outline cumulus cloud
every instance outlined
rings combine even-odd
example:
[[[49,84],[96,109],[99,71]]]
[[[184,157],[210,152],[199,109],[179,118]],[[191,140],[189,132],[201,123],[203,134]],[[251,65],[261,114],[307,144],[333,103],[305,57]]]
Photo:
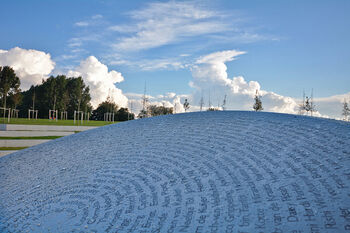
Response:
[[[25,90],[29,89],[31,85],[36,85],[41,83],[42,79],[46,79],[55,67],[55,62],[51,60],[50,54],[41,51],[30,49],[29,50],[16,47],[9,50],[0,50],[0,66],[11,66],[15,71],[17,75],[21,81],[21,89]]]
[[[179,95],[175,93],[171,92],[167,93],[163,94],[165,95],[150,96],[152,95],[145,95],[148,100],[147,106],[152,105],[160,106],[171,107],[173,108],[175,113],[180,113],[184,112],[183,104],[185,99],[191,98],[191,95]],[[131,111],[137,115],[143,108],[143,101],[142,99],[144,95],[143,94],[133,93],[126,93],[125,95],[127,96],[129,100],[129,104],[128,106]],[[194,108],[193,111],[195,110]]]
[[[321,98],[315,98],[314,100],[316,107],[317,110],[324,115],[332,118],[339,119],[343,119],[342,113],[343,105],[344,101],[350,102],[350,92],[344,94]]]
[[[227,67],[225,63],[234,60],[240,55],[244,54],[245,52],[233,50],[216,52],[199,58],[191,68],[193,80],[190,82],[190,86],[194,88],[194,92],[190,98],[194,106],[191,110],[197,110],[201,98],[203,98],[206,106],[221,107],[225,94],[227,103],[226,108],[234,110],[252,110],[253,100],[257,90],[262,97],[264,111],[278,112],[283,113],[298,114],[300,105],[302,100],[282,95],[262,89],[258,81],[247,81],[241,76],[229,78],[227,72]],[[341,119],[342,104],[345,100],[350,101],[350,91],[349,93],[322,98],[315,98],[314,102],[316,109],[312,116]]]
[[[103,64],[94,56],[91,56],[81,62],[79,66],[74,69],[68,72],[68,76],[75,76],[73,77],[81,76],[86,84],[90,87],[90,93],[92,98],[91,103],[95,109],[98,105],[98,104],[107,99],[109,94],[112,98],[119,106],[126,107],[128,103],[127,97],[123,94],[122,90],[116,87],[115,84],[123,81],[124,79],[121,73],[113,70],[109,71],[107,66]]]
[[[202,57],[197,60],[195,65],[192,68],[192,75],[195,81],[191,85],[198,88],[207,88],[217,85],[225,87],[231,84],[233,80],[228,79],[227,72],[226,73],[227,68],[225,62],[234,60],[236,56],[246,53],[241,51],[231,50],[227,51],[223,51],[210,54]]]
[[[91,103],[95,108],[100,102],[105,101],[109,93],[119,106],[127,106],[127,98],[120,89],[115,86],[116,83],[122,82],[124,78],[121,73],[113,70],[109,71],[107,66],[98,61],[96,57],[92,56],[82,61],[78,67],[68,72],[68,76],[82,76],[84,81],[90,88],[90,93],[92,98]],[[27,90],[31,85],[35,85],[39,84],[49,76],[55,67],[55,62],[51,60],[50,54],[40,51],[30,49],[28,50],[17,47],[9,50],[0,50],[0,66],[11,66],[19,77],[21,81],[21,90]]]
[[[297,113],[298,108],[298,104],[293,98],[282,96],[272,92],[262,90],[260,84],[256,81],[250,81],[248,82],[241,76],[229,78],[227,72],[227,67],[225,63],[234,60],[238,56],[243,54],[246,52],[233,50],[226,50],[228,51],[215,52],[197,59],[196,63],[192,68],[193,81],[189,84],[196,89],[193,95],[193,102],[198,103],[203,96],[209,104],[216,107],[216,103],[219,107],[222,105],[225,94],[227,103],[226,108],[231,109],[252,110],[253,100],[257,90],[262,97],[264,110],[269,111],[287,113]]]
[[[245,54],[245,51],[230,50],[212,53],[197,59],[191,69],[193,79],[190,84],[194,89],[193,93],[188,95],[178,95],[175,93],[168,93],[164,95],[152,96],[147,96],[149,100],[150,104],[161,105],[176,108],[176,113],[184,112],[183,105],[185,98],[189,101],[191,106],[189,111],[196,111],[200,110],[200,100],[203,99],[204,103],[203,109],[210,107],[222,108],[223,101],[226,95],[226,109],[239,110],[252,110],[253,100],[257,90],[262,97],[264,110],[268,111],[286,113],[298,113],[298,102],[291,97],[287,97],[261,89],[260,84],[256,81],[247,81],[241,76],[229,78],[227,72],[227,67],[225,63],[234,60],[239,56]],[[137,113],[142,109],[142,94],[127,94],[130,101],[134,106],[134,112]]]

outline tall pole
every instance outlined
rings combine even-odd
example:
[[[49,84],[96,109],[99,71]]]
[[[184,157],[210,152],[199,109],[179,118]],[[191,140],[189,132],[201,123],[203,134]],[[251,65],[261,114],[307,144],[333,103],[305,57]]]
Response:
[[[148,117],[148,114],[146,108],[147,108],[146,104],[147,105],[148,100],[146,96],[146,81],[145,83],[144,90],[144,94],[142,99],[143,111],[144,115],[145,113],[145,117]]]
[[[32,105],[32,109],[35,110],[35,89],[33,93],[33,99],[32,97],[33,102]]]
[[[201,91],[201,95],[200,106],[200,110],[201,112],[204,104],[203,95],[203,91]]]
[[[226,101],[227,95],[225,94],[222,107],[223,111],[225,111],[226,107]]]
[[[313,102],[313,89],[312,87],[311,94],[311,117],[313,114],[314,107]]]
[[[209,95],[208,108],[209,110],[211,107],[211,102],[210,89],[209,90]]]

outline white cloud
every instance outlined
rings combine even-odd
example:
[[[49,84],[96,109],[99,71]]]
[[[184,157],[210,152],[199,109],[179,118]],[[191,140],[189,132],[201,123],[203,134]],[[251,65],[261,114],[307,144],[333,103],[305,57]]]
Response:
[[[199,58],[196,63],[192,68],[192,72],[193,80],[190,85],[196,89],[196,90],[193,96],[194,102],[199,102],[203,91],[208,103],[211,98],[211,104],[214,106],[219,105],[220,107],[226,94],[227,96],[227,108],[229,109],[252,110],[253,100],[257,90],[262,97],[264,110],[269,111],[287,113],[297,113],[298,105],[296,101],[289,97],[282,96],[272,92],[262,90],[260,84],[256,81],[247,82],[242,76],[228,78],[226,62],[234,60],[238,56],[244,54],[245,52],[233,50],[228,50],[226,51],[216,52]]]
[[[196,63],[192,68],[192,75],[194,79],[193,86],[203,89],[204,88],[206,89],[215,85],[219,85],[226,86],[230,85],[233,81],[228,79],[227,75],[225,62],[234,60],[238,56],[245,53],[240,51],[232,50],[216,52],[200,58],[196,62]]]
[[[84,43],[93,41],[97,41],[99,40],[101,36],[97,34],[91,34],[84,36],[80,37],[76,37],[72,38],[68,41],[68,46],[71,47],[81,47]]]
[[[72,70],[68,72],[68,76],[82,76],[84,81],[90,88],[90,93],[92,98],[91,103],[95,109],[99,103],[106,100],[109,94],[116,103],[120,106],[126,107],[128,103],[128,98],[123,94],[122,90],[116,87],[115,84],[123,81],[124,79],[121,73],[113,70],[109,71],[107,66],[98,61],[97,57],[91,56],[82,61],[79,66]]]
[[[116,103],[121,106],[127,106],[127,97],[123,94],[121,90],[116,87],[115,84],[124,81],[122,74],[114,70],[108,71],[108,67],[97,60],[93,55],[84,60],[82,61],[78,67],[69,71],[67,76],[82,76],[83,79],[86,85],[90,87],[90,92],[92,99],[91,103],[95,108],[100,102],[105,101],[110,91],[110,94]],[[28,50],[16,47],[8,51],[4,50],[0,50],[0,66],[11,66],[19,77],[21,81],[21,90],[27,90],[31,85],[35,85],[39,84],[51,74],[55,67],[55,62],[51,61],[51,55],[41,51],[33,50]]]
[[[316,107],[317,110],[324,115],[326,115],[332,118],[339,119],[343,119],[342,112],[344,100],[346,100],[349,104],[350,98],[350,92],[340,95],[336,95],[328,97],[320,98],[315,98],[314,100]]]
[[[167,93],[163,94],[165,95],[150,96],[152,95],[145,95],[148,100],[147,106],[148,105],[154,105],[159,106],[172,107],[176,113],[180,113],[184,112],[183,104],[185,99],[187,98],[191,98],[191,96],[189,95],[179,95],[175,93],[171,92]],[[139,114],[139,113],[143,108],[143,104],[142,97],[143,99],[143,94],[133,93],[128,93],[124,94],[129,98],[129,104],[128,106],[131,111],[137,115]]]
[[[146,8],[136,11],[130,13],[131,18],[135,20],[135,23],[130,25],[117,25],[109,27],[110,30],[122,33],[133,34],[123,38],[114,45],[118,50],[140,50],[153,48],[177,42],[187,38],[232,30],[232,25],[222,21],[219,17],[223,14],[214,11],[205,9],[199,5],[189,2],[173,2],[159,3],[150,3]]]
[[[95,19],[99,19],[103,18],[103,16],[99,14],[95,15],[94,15],[90,18]]]
[[[187,65],[181,61],[173,58],[169,59],[156,59],[144,60],[134,63],[134,64],[138,65],[139,68],[146,71],[155,70],[176,70],[185,68]]]
[[[74,25],[80,27],[87,27],[92,25],[96,25],[99,21],[99,20],[103,18],[103,16],[99,14],[95,15],[94,15],[91,17],[92,18],[85,21],[80,21],[75,23]]]
[[[17,75],[21,81],[21,89],[25,90],[29,89],[31,85],[36,85],[41,83],[42,79],[46,79],[55,67],[55,62],[51,60],[50,54],[41,51],[30,49],[29,50],[16,47],[7,51],[2,49],[0,52],[0,66],[11,66],[15,71]]]
[[[89,26],[89,22],[81,21],[80,22],[76,22],[74,25],[76,26],[83,27]]]
[[[299,113],[299,106],[302,102],[302,100],[280,95],[273,92],[261,89],[260,84],[256,81],[251,81],[247,82],[242,76],[228,78],[227,69],[225,62],[232,61],[238,56],[245,53],[234,50],[227,50],[229,51],[216,52],[199,58],[196,63],[192,68],[192,73],[193,79],[190,83],[191,87],[196,88],[191,99],[192,103],[198,106],[202,96],[205,101],[205,106],[209,106],[209,97],[212,106],[221,106],[225,95],[227,95],[227,109],[238,110],[252,110],[253,100],[257,89],[262,97],[264,111],[297,114]],[[313,116],[328,117],[340,119],[342,108],[342,104],[345,99],[350,100],[350,93],[323,98],[315,98],[313,103],[317,106]],[[191,109],[198,109],[197,106]]]

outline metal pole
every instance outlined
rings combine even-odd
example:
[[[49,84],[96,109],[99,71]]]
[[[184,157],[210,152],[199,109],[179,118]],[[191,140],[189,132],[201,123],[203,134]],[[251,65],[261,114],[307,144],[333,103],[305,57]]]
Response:
[[[10,120],[11,112],[10,114],[11,109],[9,107],[8,112],[8,122],[9,124]],[[6,110],[5,111],[6,113]]]

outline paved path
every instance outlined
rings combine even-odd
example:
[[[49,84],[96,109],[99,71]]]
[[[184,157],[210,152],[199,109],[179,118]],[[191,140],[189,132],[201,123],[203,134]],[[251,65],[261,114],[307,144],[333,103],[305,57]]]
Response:
[[[0,157],[7,155],[11,153],[17,152],[17,150],[0,150]]]
[[[350,225],[350,124],[338,121],[280,114],[245,112],[207,112],[182,114],[138,120],[104,127],[69,136],[13,153],[0,159],[0,232],[203,232],[348,232]]]

